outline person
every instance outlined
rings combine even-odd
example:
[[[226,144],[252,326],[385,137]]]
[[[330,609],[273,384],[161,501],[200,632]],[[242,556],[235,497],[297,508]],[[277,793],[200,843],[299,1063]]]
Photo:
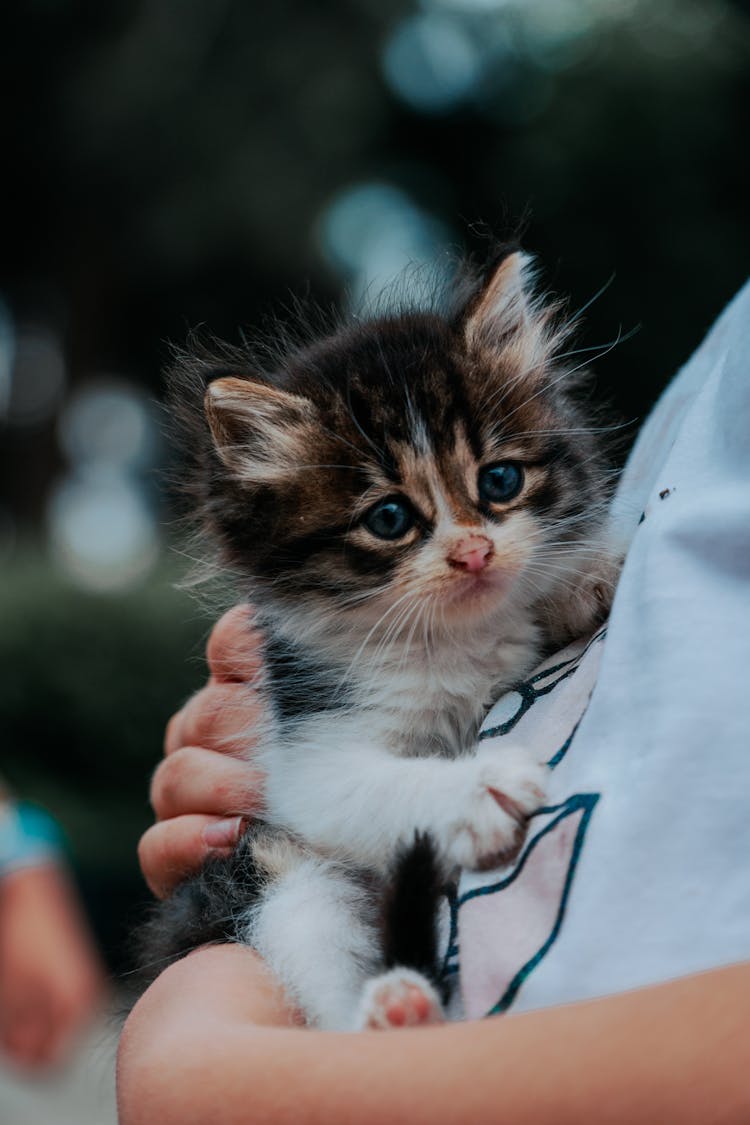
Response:
[[[750,1118],[750,1097],[744,1027],[750,996],[750,890],[744,857],[750,848],[748,728],[749,708],[743,680],[750,655],[750,393],[745,374],[750,341],[750,290],[743,289],[656,406],[630,456],[612,508],[612,531],[629,544],[607,629],[570,647],[494,706],[482,733],[502,751],[504,738],[524,738],[545,755],[551,770],[548,802],[532,820],[521,856],[501,871],[463,874],[451,914],[445,971],[457,971],[464,1015],[492,1017],[398,1031],[341,1034],[305,1029],[256,955],[246,947],[216,946],[199,950],[166,969],[135,1007],[121,1040],[119,1093],[122,1123],[204,1121],[218,1112],[226,1122],[456,1122],[468,1120],[746,1123]],[[150,887],[161,896],[210,855],[232,849],[247,815],[262,811],[262,780],[247,763],[247,734],[262,702],[247,686],[258,669],[259,651],[245,607],[222,620],[209,642],[210,683],[169,723],[165,757],[154,777],[152,797],[158,819],[141,840],[141,864]]]
[[[74,888],[62,859],[61,834],[52,818],[34,805],[13,799],[6,790],[0,793],[0,1049],[14,1065],[29,1072],[63,1063],[82,1032],[93,1018],[104,999],[105,974]]]

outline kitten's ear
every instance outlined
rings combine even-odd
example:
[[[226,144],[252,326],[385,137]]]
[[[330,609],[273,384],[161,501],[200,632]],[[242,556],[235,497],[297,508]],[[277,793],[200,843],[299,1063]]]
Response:
[[[315,413],[314,405],[305,398],[279,390],[264,383],[236,377],[222,377],[211,383],[205,392],[204,407],[216,450],[224,465],[237,477],[250,483],[269,482],[285,478],[305,456]]]
[[[537,310],[532,291],[533,273],[533,260],[529,255],[519,250],[515,250],[503,258],[491,273],[470,310],[465,325],[465,338],[470,349],[479,346],[489,347],[512,334],[525,332],[531,329],[535,322]]]
[[[469,308],[464,327],[466,346],[470,353],[495,353],[503,357],[506,370],[516,368],[518,382],[534,382],[547,377],[548,365],[572,330],[573,320],[564,321],[560,315],[563,305],[558,301],[543,300],[534,292],[534,266],[532,257],[519,250],[514,250],[500,261]]]

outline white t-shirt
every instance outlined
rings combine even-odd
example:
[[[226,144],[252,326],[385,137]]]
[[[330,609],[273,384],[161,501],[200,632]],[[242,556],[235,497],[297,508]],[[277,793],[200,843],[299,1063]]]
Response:
[[[653,410],[631,454],[612,509],[613,525],[630,545],[607,628],[551,659],[517,692],[508,693],[493,709],[484,726],[501,754],[505,739],[532,744],[553,767],[547,807],[533,818],[521,857],[503,871],[463,874],[454,910],[448,972],[459,970],[465,1015],[473,1018],[491,1011],[522,1010],[603,995],[750,958],[750,283],[738,295]]]

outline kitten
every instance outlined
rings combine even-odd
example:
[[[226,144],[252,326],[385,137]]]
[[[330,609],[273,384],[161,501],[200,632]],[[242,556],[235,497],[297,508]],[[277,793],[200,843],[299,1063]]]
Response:
[[[545,305],[532,294],[529,257],[512,249],[458,294],[450,313],[408,311],[350,324],[315,342],[289,347],[265,368],[243,351],[182,359],[173,377],[173,399],[189,426],[196,503],[223,559],[240,575],[243,595],[254,604],[265,635],[265,681],[269,718],[257,756],[266,775],[266,823],[253,825],[233,860],[212,865],[164,905],[147,938],[147,956],[172,957],[208,940],[244,941],[260,952],[311,1024],[326,1028],[395,1025],[440,1019],[440,1000],[425,976],[433,951],[384,971],[395,958],[384,949],[384,918],[396,919],[435,857],[440,871],[490,867],[520,847],[528,815],[544,801],[545,769],[520,746],[482,751],[477,742],[480,722],[496,698],[532,669],[544,653],[591,629],[603,618],[614,568],[603,533],[609,486],[598,437],[577,397],[578,381],[559,353],[567,334],[558,305]],[[399,864],[400,906],[391,898],[394,864]],[[416,833],[427,834],[409,854]]]

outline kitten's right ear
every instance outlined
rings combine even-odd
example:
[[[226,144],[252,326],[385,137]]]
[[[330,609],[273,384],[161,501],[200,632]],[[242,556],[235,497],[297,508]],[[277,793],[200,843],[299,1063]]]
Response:
[[[521,377],[527,382],[545,378],[547,365],[569,333],[572,322],[565,323],[558,317],[561,307],[559,302],[542,300],[534,291],[534,261],[530,255],[516,249],[503,256],[490,273],[469,309],[464,326],[464,336],[469,353],[500,353],[517,367]]]
[[[289,475],[299,461],[309,459],[304,451],[309,450],[310,432],[314,422],[315,408],[309,400],[277,389],[264,383],[236,377],[222,377],[209,384],[204,397],[205,410],[216,451],[221,460],[234,476],[249,483],[278,481]]]

